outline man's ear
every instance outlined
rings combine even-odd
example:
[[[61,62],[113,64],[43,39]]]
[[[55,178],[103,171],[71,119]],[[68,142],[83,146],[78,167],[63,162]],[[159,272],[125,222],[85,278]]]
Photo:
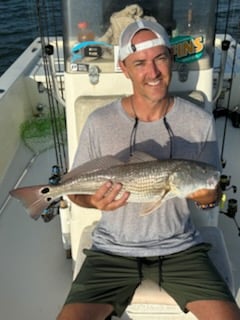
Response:
[[[127,69],[125,65],[124,61],[120,61],[119,59],[119,65],[122,71],[127,78],[129,78],[129,73],[128,75]]]
[[[174,62],[174,52],[173,48],[169,48],[168,51],[169,49],[170,58],[171,56],[171,61]]]

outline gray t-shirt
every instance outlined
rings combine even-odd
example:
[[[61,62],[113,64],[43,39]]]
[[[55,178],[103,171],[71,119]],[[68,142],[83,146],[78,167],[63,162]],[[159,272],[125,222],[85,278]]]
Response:
[[[184,250],[202,241],[199,233],[195,228],[191,220],[187,199],[174,198],[163,203],[159,209],[146,216],[139,216],[140,204],[130,203],[125,206],[114,211],[103,212],[100,220],[93,233],[93,248],[99,250],[116,254],[130,256],[160,256],[170,254]],[[220,164],[213,117],[199,107],[181,98],[175,97],[173,106],[166,117],[170,130],[168,131],[162,119],[151,122],[139,121],[136,132],[135,150],[147,153],[159,159],[168,159],[172,152],[172,158],[198,160],[220,168]],[[74,167],[93,159],[107,155],[114,155],[123,160],[127,160],[129,156],[132,132],[135,120],[128,115],[122,107],[121,100],[117,100],[110,104],[93,112],[89,117],[83,129],[74,162]]]

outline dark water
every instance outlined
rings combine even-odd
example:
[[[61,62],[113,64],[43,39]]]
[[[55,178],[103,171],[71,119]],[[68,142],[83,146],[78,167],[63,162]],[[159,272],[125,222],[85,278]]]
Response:
[[[0,76],[7,69],[33,40],[44,32],[45,36],[52,34],[61,34],[61,28],[62,24],[61,15],[61,0],[47,0],[43,1],[31,0],[0,0]]]
[[[46,35],[54,35],[62,33],[61,0],[0,0],[0,76],[23,51],[31,42],[35,38],[43,33]],[[230,33],[240,41],[240,0],[219,0],[218,3],[217,26],[217,31]],[[230,3],[230,11],[228,8]],[[228,27],[226,27],[227,21],[228,23]]]

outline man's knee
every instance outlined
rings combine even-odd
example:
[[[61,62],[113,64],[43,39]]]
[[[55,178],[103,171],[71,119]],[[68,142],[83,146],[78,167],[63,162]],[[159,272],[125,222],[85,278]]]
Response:
[[[195,301],[188,303],[186,307],[190,311],[199,319],[213,319],[226,320],[224,319],[239,320],[240,318],[240,310],[237,305],[236,303],[230,301],[210,300],[198,300],[200,301]]]
[[[104,304],[82,303],[75,303],[73,304],[69,304],[65,305],[59,314],[56,320],[103,320],[105,319],[112,313],[113,309],[112,305],[108,304]]]

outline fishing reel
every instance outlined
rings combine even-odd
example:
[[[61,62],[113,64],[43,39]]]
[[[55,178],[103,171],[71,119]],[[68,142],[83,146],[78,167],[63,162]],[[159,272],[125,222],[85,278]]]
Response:
[[[238,230],[238,234],[240,237],[240,227],[238,223],[235,218],[238,210],[238,202],[236,199],[232,198],[228,200],[227,205],[227,209],[226,211],[220,210],[220,214],[221,213],[234,220],[234,224],[235,223]],[[234,185],[230,185],[230,183],[231,177],[226,175],[221,175],[220,180],[220,184],[222,191],[227,191],[231,189],[233,189],[233,193],[236,193],[237,191],[237,187]],[[226,195],[224,194],[223,193],[222,204],[221,206],[220,204],[220,208],[223,207],[226,199]]]
[[[62,197],[60,197],[53,202],[42,212],[41,216],[44,222],[49,222],[57,215],[59,215],[60,202],[62,201]],[[51,175],[49,179],[49,184],[52,185],[58,185],[61,179],[60,169],[59,166],[55,165],[53,165],[51,171]]]
[[[59,215],[60,201],[61,203],[62,197],[60,197],[60,198],[56,200],[48,207],[42,212],[41,217],[42,218],[44,222],[49,222],[57,215]]]
[[[53,167],[52,165],[52,172],[51,172],[52,174],[49,179],[49,184],[51,185],[55,185],[59,184],[60,180],[61,180],[61,176],[60,169],[58,165],[54,165]]]
[[[238,192],[237,191],[237,187],[234,185],[230,185],[231,177],[232,176],[222,175],[221,174],[220,181],[220,186],[222,191],[228,191],[232,188],[234,193]]]
[[[238,236],[240,236],[240,227],[235,217],[237,217],[236,216],[238,209],[238,201],[236,199],[232,198],[228,200],[228,202],[227,211],[224,211],[220,210],[220,214],[221,213],[232,219],[233,219],[238,231]]]

